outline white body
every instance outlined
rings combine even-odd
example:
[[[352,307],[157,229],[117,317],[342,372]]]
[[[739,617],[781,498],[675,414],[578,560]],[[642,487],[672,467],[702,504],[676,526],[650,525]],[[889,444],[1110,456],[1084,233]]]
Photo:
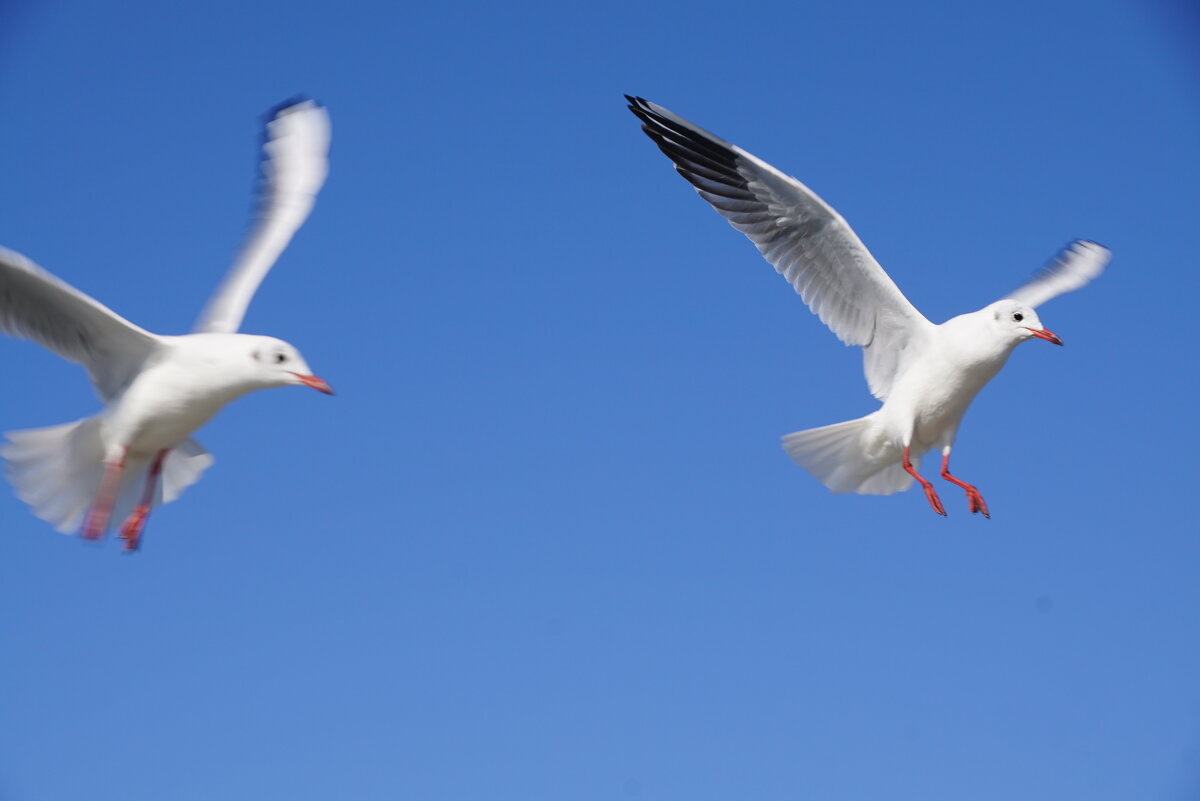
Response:
[[[968,407],[978,393],[1001,369],[1018,342],[998,340],[987,336],[986,326],[980,326],[980,316],[976,313],[956,317],[939,326],[931,327],[920,346],[923,356],[897,375],[886,401],[876,414],[888,439],[902,449],[906,443],[916,452],[952,445],[958,428]]]
[[[293,347],[275,338],[237,334],[213,333],[155,337],[156,347],[140,369],[97,415],[74,423],[33,430],[8,432],[9,443],[0,451],[7,463],[7,474],[17,493],[39,516],[65,533],[75,530],[98,495],[106,465],[121,464],[124,468],[112,515],[122,518],[133,510],[154,459],[166,451],[161,483],[155,488],[151,505],[173,501],[213,463],[213,457],[189,436],[206,423],[229,402],[251,391],[277,386],[313,384],[309,368]]]
[[[941,325],[928,325],[915,335],[910,349],[915,355],[903,362],[880,409],[865,417],[825,427],[798,432],[784,437],[784,447],[796,462],[836,493],[890,494],[908,489],[915,479],[901,466],[906,447],[913,465],[918,467],[924,454],[935,448],[949,453],[967,409],[981,389],[998,373],[1021,338],[1001,338],[994,335],[994,309],[990,308],[956,317]]]
[[[107,454],[119,459],[124,448],[132,458],[151,458],[161,451],[173,448],[210,420],[223,406],[248,392],[268,386],[247,373],[237,361],[246,360],[249,350],[239,339],[258,339],[235,334],[194,334],[161,338],[162,347],[126,389],[99,414],[102,443]]]

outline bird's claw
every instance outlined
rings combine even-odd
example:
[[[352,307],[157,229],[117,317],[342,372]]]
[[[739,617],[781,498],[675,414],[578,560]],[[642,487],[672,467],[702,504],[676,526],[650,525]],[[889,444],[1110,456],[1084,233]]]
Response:
[[[947,513],[938,495],[931,485],[926,485],[924,489],[928,501],[934,512],[946,518]]]
[[[88,514],[83,525],[80,530],[80,536],[84,539],[94,541],[98,541],[102,539],[107,528],[108,523],[107,516],[93,508]]]
[[[984,517],[990,519],[990,515],[986,504],[977,489],[971,487],[966,490],[970,513],[982,513]]]
[[[132,552],[138,549],[142,532],[150,509],[144,506],[138,506],[129,516],[123,525],[119,536],[124,540],[123,551]]]

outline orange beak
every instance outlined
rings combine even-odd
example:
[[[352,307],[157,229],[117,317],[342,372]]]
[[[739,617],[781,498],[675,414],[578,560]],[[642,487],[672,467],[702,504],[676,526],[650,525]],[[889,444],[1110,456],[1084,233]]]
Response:
[[[334,395],[335,393],[326,381],[314,375],[305,375],[297,373],[293,373],[300,381],[304,385],[312,388],[329,395]]]
[[[1060,338],[1055,334],[1047,329],[1037,330],[1030,328],[1026,330],[1030,330],[1033,336],[1047,341],[1060,346],[1064,344]]]

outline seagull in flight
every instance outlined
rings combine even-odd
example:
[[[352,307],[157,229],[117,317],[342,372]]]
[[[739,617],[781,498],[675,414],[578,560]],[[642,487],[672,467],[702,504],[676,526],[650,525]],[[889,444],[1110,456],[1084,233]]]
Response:
[[[310,99],[296,99],[271,109],[264,122],[255,215],[242,247],[222,285],[208,303],[190,335],[155,335],[133,324],[15,252],[0,247],[0,330],[35,342],[86,369],[105,408],[94,416],[58,426],[7,433],[9,441],[0,451],[16,493],[40,517],[65,533],[78,529],[83,538],[101,540],[112,519],[125,519],[120,531],[125,551],[137,550],[151,507],[176,499],[214,460],[190,435],[229,402],[251,391],[297,384],[333,395],[329,384],[315,376],[295,347],[279,339],[237,333],[255,290],[310,212],[327,173],[330,125],[326,109]]]
[[[642,122],[642,129],[674,164],[676,169],[733,227],[747,236],[775,269],[787,279],[811,310],[847,345],[863,347],[865,375],[871,392],[883,405],[865,417],[785,435],[782,446],[795,462],[835,493],[890,495],[919,482],[934,513],[947,515],[933,484],[918,472],[923,455],[935,448],[942,452],[941,477],[965,491],[970,512],[991,516],[978,488],[949,473],[949,458],[961,420],[974,397],[1001,369],[1017,344],[1034,338],[1062,346],[1062,340],[1043,325],[1035,309],[1060,294],[1080,288],[1102,273],[1110,259],[1110,251],[1092,241],[1073,241],[1048,266],[1007,297],[938,325],[929,321],[905,297],[843,218],[805,185],[745,151],[644,98],[627,96],[628,107]]]

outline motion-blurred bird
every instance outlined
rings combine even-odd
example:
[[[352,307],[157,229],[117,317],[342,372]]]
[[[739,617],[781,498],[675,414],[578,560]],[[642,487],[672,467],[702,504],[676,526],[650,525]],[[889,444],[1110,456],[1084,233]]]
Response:
[[[229,402],[256,389],[301,384],[332,395],[329,384],[314,375],[295,347],[278,339],[236,333],[257,287],[309,213],[327,174],[330,126],[326,110],[312,100],[292,100],[269,112],[264,126],[256,214],[236,261],[188,336],[162,336],[145,331],[46,272],[20,254],[0,248],[0,330],[29,339],[86,368],[105,409],[94,416],[64,425],[7,433],[10,442],[0,452],[7,463],[7,475],[20,498],[40,517],[66,533],[82,524],[81,537],[99,540],[108,529],[110,518],[125,518],[120,534],[128,551],[136,550],[151,507],[177,498],[214,460],[190,435]]]
[[[782,444],[792,459],[834,492],[885,495],[907,490],[916,479],[936,514],[947,514],[932,484],[917,472],[922,456],[934,447],[942,450],[941,477],[965,490],[970,511],[990,516],[979,490],[949,473],[948,458],[965,411],[980,389],[1000,370],[1017,344],[1035,337],[1061,346],[1061,339],[1043,326],[1034,309],[1057,295],[1080,288],[1104,271],[1110,252],[1093,242],[1074,241],[1049,266],[1004,299],[935,326],[907,300],[841,216],[802,183],[662,107],[641,98],[626,96],[631,111],[643,122],[642,129],[674,163],[678,172],[736,229],[747,235],[779,273],[785,276],[812,311],[846,344],[863,347],[865,373],[871,392],[884,405],[862,418],[786,435]]]

